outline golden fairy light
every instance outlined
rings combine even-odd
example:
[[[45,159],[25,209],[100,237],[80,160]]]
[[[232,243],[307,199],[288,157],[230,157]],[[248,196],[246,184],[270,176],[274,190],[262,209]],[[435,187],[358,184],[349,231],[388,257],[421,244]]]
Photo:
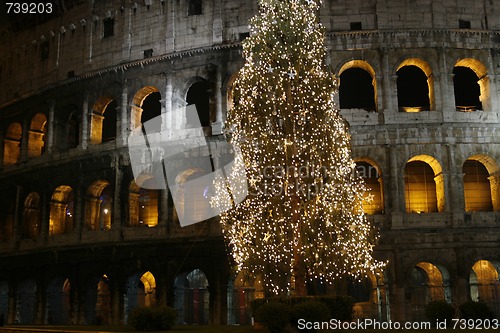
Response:
[[[245,176],[248,180],[249,195],[245,200],[221,215],[222,227],[238,269],[262,276],[265,288],[270,293],[286,295],[292,293],[305,294],[305,281],[317,279],[326,282],[348,275],[358,278],[381,270],[384,264],[371,257],[377,237],[373,227],[367,221],[362,209],[365,185],[357,174],[351,155],[350,140],[347,125],[336,108],[333,99],[338,90],[337,82],[325,62],[324,30],[317,17],[321,0],[260,0],[260,13],[251,21],[251,36],[243,42],[243,54],[246,61],[235,82],[235,104],[228,114],[226,133],[232,145],[242,153],[235,161],[231,176]],[[219,189],[220,194],[213,198],[212,205],[227,209],[227,189]]]

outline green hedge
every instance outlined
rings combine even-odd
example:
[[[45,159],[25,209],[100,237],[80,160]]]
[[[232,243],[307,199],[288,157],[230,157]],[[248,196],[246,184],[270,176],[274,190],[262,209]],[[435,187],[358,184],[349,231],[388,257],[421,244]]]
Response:
[[[493,313],[485,303],[469,301],[464,303],[459,306],[460,318],[465,319],[493,319],[494,315]]]
[[[135,330],[140,331],[147,331],[170,330],[174,326],[176,319],[176,311],[170,307],[164,306],[162,307],[140,307],[133,310],[129,316],[128,321],[130,325],[134,327]]]
[[[263,325],[268,329],[270,333],[280,333],[284,331],[286,326],[290,324],[290,309],[288,305],[278,302],[270,302],[262,304],[256,309],[255,316],[255,321]]]
[[[257,314],[259,310],[264,304],[271,303],[279,303],[287,306],[288,312],[294,316],[293,311],[294,307],[306,302],[317,302],[322,304],[326,307],[321,307],[322,311],[324,310],[328,311],[328,318],[325,317],[325,320],[336,319],[343,321],[352,321],[354,301],[351,297],[343,296],[307,296],[305,297],[273,297],[253,300],[251,304],[251,311],[257,322],[264,324],[263,322],[259,322]],[[294,322],[291,324],[295,325],[298,323]],[[312,305],[316,307],[318,305]]]
[[[425,313],[428,320],[434,323],[438,320],[442,322],[442,321],[446,320],[447,323],[451,323],[455,313],[455,310],[453,306],[445,301],[432,301],[425,306]]]

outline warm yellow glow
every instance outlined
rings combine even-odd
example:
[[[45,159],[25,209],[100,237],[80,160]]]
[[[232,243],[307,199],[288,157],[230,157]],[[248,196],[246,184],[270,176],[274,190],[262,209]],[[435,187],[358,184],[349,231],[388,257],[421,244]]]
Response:
[[[337,83],[325,62],[324,30],[317,16],[321,0],[260,0],[260,14],[252,19],[251,34],[243,43],[244,66],[237,76],[232,94],[234,102],[226,123],[226,131],[235,149],[243,153],[235,159],[231,175],[239,180],[246,177],[251,194],[234,208],[220,215],[224,234],[230,245],[238,270],[246,270],[262,277],[263,286],[267,291],[279,294],[299,293],[307,280],[322,279],[328,283],[345,274],[359,278],[379,271],[385,265],[373,259],[372,254],[376,237],[362,210],[365,186],[354,171],[355,165],[351,157],[350,138],[347,125],[334,104],[334,96],[338,91]],[[212,204],[225,210],[227,204],[226,189],[219,189],[222,197],[213,199]]]

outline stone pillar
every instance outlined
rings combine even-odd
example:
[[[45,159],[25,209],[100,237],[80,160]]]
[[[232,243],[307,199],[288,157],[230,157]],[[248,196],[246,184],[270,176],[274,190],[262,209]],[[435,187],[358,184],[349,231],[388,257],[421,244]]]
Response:
[[[452,69],[451,65],[447,63],[447,59],[445,50],[441,47],[437,48],[438,64],[438,69],[439,75],[436,79],[436,81],[439,80],[440,94],[439,98],[441,99],[440,104],[443,115],[447,114],[445,113],[455,112],[455,106],[453,84],[453,74],[449,72]]]
[[[392,90],[391,83],[391,75],[389,65],[389,61],[388,50],[385,48],[380,48],[379,51],[381,64],[382,74],[383,76],[381,82],[382,84],[377,90],[379,102],[382,107],[384,113],[393,111],[392,98],[391,94]]]
[[[225,270],[223,269],[214,269],[211,282],[209,280],[209,288],[210,298],[209,311],[210,315],[209,324],[214,325],[223,325],[227,323],[227,287],[228,283],[226,274],[224,274]]]
[[[402,202],[400,199],[403,192],[400,189],[400,172],[399,165],[397,157],[397,148],[394,146],[388,146],[388,158],[390,167],[389,174],[389,178],[390,182],[388,187],[389,193],[389,210],[392,218],[392,227],[402,227]],[[403,197],[403,203],[404,201],[404,195]]]
[[[5,146],[4,139],[4,134],[2,130],[0,128],[0,171],[1,173],[3,169],[4,155],[4,144]]]
[[[41,244],[46,244],[48,237],[49,229],[50,207],[50,194],[46,191],[44,190],[41,194],[41,210],[40,233]]]
[[[445,191],[445,180],[444,182],[445,177],[443,173],[440,173],[434,177],[436,188],[437,206],[438,212],[442,212],[447,211],[449,210],[444,208],[448,206],[449,205],[446,205],[447,200],[445,199],[447,191]]]
[[[500,176],[498,175],[493,175],[487,178],[490,182],[491,195],[492,205],[493,211],[496,212],[500,211],[500,182]]]
[[[222,43],[223,39],[223,33],[224,23],[222,17],[223,17],[222,0],[217,0],[213,2],[213,35],[212,44],[218,44]]]
[[[169,129],[168,134],[170,134],[171,130],[175,128],[174,120],[172,112],[172,101],[173,91],[172,80],[171,75],[167,74],[166,81],[165,93],[164,104],[165,112],[163,117],[164,121],[164,127],[162,128]]]
[[[120,166],[120,161],[118,155],[114,161],[114,170],[115,174],[114,187],[113,201],[112,222],[111,229],[119,231],[119,234],[121,234],[122,225],[121,192],[123,176],[123,172]]]
[[[80,240],[82,236],[83,227],[85,220],[85,212],[84,191],[82,188],[81,181],[77,189],[73,189],[74,193],[74,217],[73,221],[74,225],[74,231],[77,235]]]
[[[35,304],[35,314],[34,323],[37,325],[41,325],[46,324],[46,307],[47,303],[46,296],[47,296],[46,291],[46,284],[44,278],[39,278],[41,279],[37,279],[36,297]]]
[[[28,159],[28,147],[29,127],[29,122],[27,118],[25,118],[24,120],[23,118],[22,129],[21,139],[20,148],[20,157],[19,161],[22,162],[26,162]]]
[[[169,203],[169,194],[168,189],[162,189],[164,190],[159,190],[159,208],[158,225],[160,228],[160,232],[165,232],[165,236],[169,232],[168,228],[169,224],[169,217],[170,215],[168,201]]]
[[[166,21],[167,26],[165,40],[166,45],[164,50],[168,53],[175,51],[176,25],[176,10],[175,5],[176,1],[172,0],[169,0],[167,6],[168,17],[167,17]]]
[[[49,154],[52,150],[54,145],[54,120],[55,106],[55,102],[56,101],[52,100],[49,103],[49,109],[47,127],[47,145],[46,150]]]
[[[222,75],[220,66],[218,66],[215,73],[215,89],[214,93],[215,109],[215,121],[212,125],[212,134],[215,135],[222,134],[223,121],[222,116]]]
[[[89,140],[89,115],[90,117],[88,104],[89,96],[88,92],[85,92],[83,97],[82,106],[82,112],[81,133],[81,148],[83,149],[87,149]]]
[[[128,134],[130,126],[129,127],[130,122],[128,116],[128,88],[125,81],[122,87],[121,99],[121,103],[117,110],[117,128],[116,141],[117,147],[121,147],[127,145]]]
[[[23,192],[23,188],[17,184],[16,189],[15,208],[13,216],[13,231],[12,238],[13,244],[18,244],[21,238],[22,227],[21,222],[22,224],[21,218],[23,214],[22,215],[23,204],[21,196]]]
[[[123,305],[123,294],[122,289],[120,285],[120,281],[116,279],[111,280],[110,286],[111,302],[111,322],[110,324],[114,325],[118,325],[122,324],[123,316],[123,311],[120,311],[124,308]]]
[[[17,306],[16,302],[17,298],[17,282],[12,279],[9,282],[8,304],[8,312],[6,320],[7,325],[8,324],[14,324],[16,319],[16,310]]]

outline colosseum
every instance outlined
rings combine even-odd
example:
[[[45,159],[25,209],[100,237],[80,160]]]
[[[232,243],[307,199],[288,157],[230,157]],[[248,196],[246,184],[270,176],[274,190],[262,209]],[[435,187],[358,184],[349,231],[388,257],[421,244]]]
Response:
[[[233,102],[232,84],[243,63],[241,43],[249,34],[249,19],[258,12],[258,0],[208,0],[47,0],[53,13],[27,14],[11,12],[0,21],[0,262],[0,314],[8,324],[124,324],[133,308],[165,303],[177,308],[179,324],[250,324],[249,301],[263,295],[260,283],[234,273],[216,217],[182,228],[178,218],[185,207],[174,205],[170,191],[147,189],[148,177],[134,180],[127,143],[130,133],[147,121],[161,115],[165,129],[169,122],[188,127],[191,121],[184,110],[195,104],[208,148],[189,152],[192,161],[208,156],[214,165],[223,165],[224,119]],[[468,301],[483,301],[500,317],[500,116],[500,2],[491,0],[324,0],[319,15],[326,29],[328,63],[340,81],[338,104],[350,126],[355,162],[366,172],[363,176],[375,200],[363,204],[369,219],[380,229],[381,236],[374,255],[389,263],[381,278],[370,277],[359,283],[345,280],[328,292],[351,295],[356,301],[356,316],[408,322],[425,319],[424,308],[429,301],[443,300],[456,306]],[[173,165],[178,186],[197,175],[195,163]]]

